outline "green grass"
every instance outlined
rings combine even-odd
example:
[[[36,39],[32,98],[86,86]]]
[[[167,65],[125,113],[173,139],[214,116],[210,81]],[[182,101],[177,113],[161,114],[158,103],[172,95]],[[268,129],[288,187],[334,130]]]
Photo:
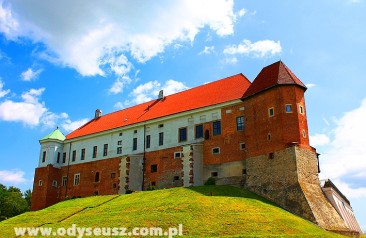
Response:
[[[139,192],[127,195],[115,196],[100,196],[66,201],[36,212],[28,212],[0,223],[0,237],[15,237],[13,227],[32,226],[39,226],[56,228],[63,227],[67,228],[74,224],[80,227],[161,227],[165,229],[183,224],[183,234],[187,237],[266,237],[270,236],[313,237],[344,237],[326,231],[307,221],[284,210],[265,199],[248,191],[228,186],[204,186],[200,187],[166,189],[146,192]]]

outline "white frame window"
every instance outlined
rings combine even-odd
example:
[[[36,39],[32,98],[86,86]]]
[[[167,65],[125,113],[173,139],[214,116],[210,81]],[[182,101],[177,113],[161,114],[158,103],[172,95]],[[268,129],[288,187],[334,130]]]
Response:
[[[74,184],[73,182],[74,186],[78,186],[80,183],[80,173],[76,173],[78,174],[74,174]]]

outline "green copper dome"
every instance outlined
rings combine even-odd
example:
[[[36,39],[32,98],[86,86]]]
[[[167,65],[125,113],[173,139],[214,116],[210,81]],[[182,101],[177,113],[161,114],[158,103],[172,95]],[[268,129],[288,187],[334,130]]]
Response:
[[[55,140],[64,141],[66,137],[64,135],[58,128],[57,129],[47,135],[41,139],[40,138],[40,142],[47,140]]]

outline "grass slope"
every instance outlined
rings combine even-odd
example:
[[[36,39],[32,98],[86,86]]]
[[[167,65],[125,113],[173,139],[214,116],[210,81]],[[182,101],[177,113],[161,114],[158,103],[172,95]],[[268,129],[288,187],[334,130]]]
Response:
[[[190,237],[256,237],[261,236],[265,237],[272,236],[313,237],[344,237],[339,235],[327,232],[313,224],[284,210],[265,199],[249,191],[229,186],[203,186],[199,187],[164,189],[155,191],[139,192],[127,195],[115,196],[99,196],[66,201],[36,212],[28,212],[0,223],[0,237],[15,237],[13,227],[38,226],[57,228],[62,227],[70,227],[75,224],[80,227],[161,227],[165,229],[183,224],[183,235]]]

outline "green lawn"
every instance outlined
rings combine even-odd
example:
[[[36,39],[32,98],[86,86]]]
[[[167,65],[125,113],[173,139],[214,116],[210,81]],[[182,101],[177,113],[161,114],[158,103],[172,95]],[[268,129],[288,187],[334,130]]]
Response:
[[[315,225],[282,209],[265,199],[245,190],[228,186],[203,186],[201,187],[165,189],[153,191],[139,192],[127,195],[115,196],[100,196],[70,200],[55,205],[37,212],[28,212],[0,223],[0,237],[15,237],[13,229],[14,226],[39,226],[57,228],[63,227],[67,228],[75,224],[80,227],[161,227],[165,229],[183,224],[183,234],[187,237],[265,237],[272,236],[311,237],[344,237],[323,230]]]

